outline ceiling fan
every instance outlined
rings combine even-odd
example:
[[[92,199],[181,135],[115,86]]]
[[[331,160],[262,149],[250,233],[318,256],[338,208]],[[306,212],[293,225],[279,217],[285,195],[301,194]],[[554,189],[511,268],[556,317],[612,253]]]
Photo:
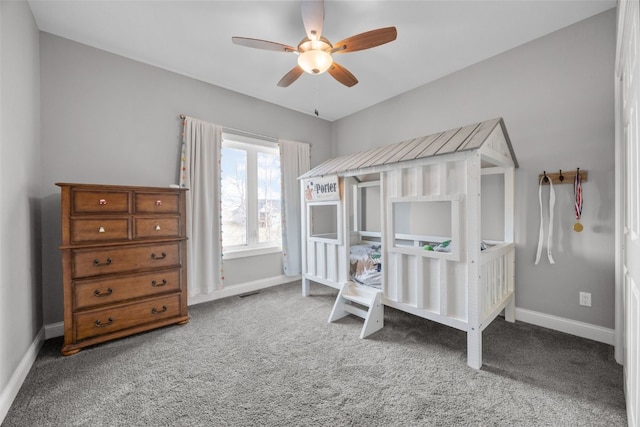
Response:
[[[312,74],[320,74],[326,71],[339,82],[348,87],[353,86],[359,82],[353,74],[333,60],[332,54],[352,52],[372,48],[395,40],[397,36],[397,31],[395,27],[380,28],[352,36],[333,44],[329,40],[322,36],[322,30],[324,18],[324,0],[301,0],[301,11],[302,19],[307,36],[301,40],[297,47],[259,39],[240,37],[232,37],[232,43],[246,47],[298,54],[297,65],[285,75],[277,84],[281,87],[287,87],[295,81],[305,72]]]

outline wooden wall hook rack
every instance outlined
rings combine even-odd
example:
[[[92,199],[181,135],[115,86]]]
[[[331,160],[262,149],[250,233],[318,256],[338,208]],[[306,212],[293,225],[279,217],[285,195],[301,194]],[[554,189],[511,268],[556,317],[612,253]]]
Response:
[[[579,173],[582,182],[586,182],[588,174],[586,170],[582,170],[578,167],[576,170],[570,171],[563,171],[561,170],[557,173],[548,173],[545,171],[541,174],[539,174],[538,181],[542,180],[542,184],[547,184],[550,182],[547,180],[551,179],[554,185],[561,184],[573,184],[576,176]]]

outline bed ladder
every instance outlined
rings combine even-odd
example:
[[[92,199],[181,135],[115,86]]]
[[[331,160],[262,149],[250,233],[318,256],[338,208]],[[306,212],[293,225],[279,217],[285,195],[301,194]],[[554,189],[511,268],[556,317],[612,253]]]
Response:
[[[364,325],[360,335],[361,339],[366,337],[379,330],[384,326],[384,306],[382,303],[382,291],[368,286],[361,285],[351,282],[347,282],[342,287],[338,295],[331,313],[328,322],[332,322],[351,314],[355,315],[364,319]],[[360,307],[368,308],[366,310]]]

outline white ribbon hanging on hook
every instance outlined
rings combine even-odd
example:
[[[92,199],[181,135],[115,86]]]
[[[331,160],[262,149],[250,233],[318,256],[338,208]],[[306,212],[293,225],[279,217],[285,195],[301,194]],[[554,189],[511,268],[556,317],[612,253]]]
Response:
[[[542,177],[539,182],[539,194],[540,218],[539,238],[535,262],[535,266],[540,262],[544,238],[544,219],[543,210],[542,193],[543,181],[546,177],[548,180],[550,190],[549,195],[549,219],[547,243],[547,256],[550,264],[555,264],[552,254],[553,221],[553,213],[555,202],[555,194],[551,178],[545,175],[545,177]]]

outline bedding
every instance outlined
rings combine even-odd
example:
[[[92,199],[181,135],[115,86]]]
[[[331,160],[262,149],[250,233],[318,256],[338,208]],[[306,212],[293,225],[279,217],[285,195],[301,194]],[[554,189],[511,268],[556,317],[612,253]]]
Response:
[[[424,249],[428,251],[443,252],[447,252],[447,253],[451,252],[451,240],[445,240],[447,241],[439,242],[429,242],[423,246],[423,250]]]
[[[381,288],[382,278],[382,264],[381,243],[365,243],[357,245],[350,246],[350,274],[352,279],[358,283],[377,288]],[[423,247],[424,250],[447,253],[451,252],[451,239],[443,242],[428,242]],[[481,252],[492,246],[481,240]]]
[[[452,245],[451,240],[447,240],[442,242],[429,242],[423,245],[423,249],[428,251],[443,252],[447,253],[451,252]],[[486,250],[495,245],[488,244],[484,241],[481,241],[480,246],[481,251]]]
[[[350,251],[350,273],[353,280],[361,284],[381,289],[382,277],[381,271],[382,267],[381,244],[373,244],[363,244],[351,246]]]

